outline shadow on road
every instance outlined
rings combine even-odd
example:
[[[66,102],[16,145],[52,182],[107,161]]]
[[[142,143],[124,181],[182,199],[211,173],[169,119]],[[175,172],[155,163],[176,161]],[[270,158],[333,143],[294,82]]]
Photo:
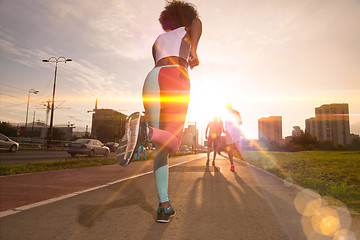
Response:
[[[205,167],[198,166],[183,167],[173,171],[198,172],[203,169],[203,176],[189,182],[194,184],[186,187],[191,188],[187,204],[188,208],[183,213],[186,220],[183,231],[187,232],[186,237],[197,239],[304,239],[305,236],[301,236],[300,216],[295,219],[289,219],[289,215],[286,211],[294,212],[293,206],[291,206],[271,193],[263,190],[262,182],[250,174],[252,170],[244,164],[237,168],[237,172],[230,172],[226,163],[226,167],[221,167],[225,164],[220,164],[220,167],[216,166]],[[283,224],[289,221],[296,225],[293,232],[287,229]],[[244,180],[240,175],[244,172]]]
[[[153,180],[153,174],[149,174],[144,186],[144,181],[130,180],[108,187],[110,194],[101,200],[102,204],[93,204],[79,205],[77,221],[84,229],[93,227],[97,222],[101,223],[108,214],[112,210],[111,215],[117,214],[119,218],[119,223],[110,223],[120,228],[133,228],[134,223],[142,223],[143,229],[142,239],[160,239],[172,233],[176,236],[181,235],[182,239],[305,239],[301,225],[301,216],[295,212],[292,202],[277,196],[280,190],[272,191],[273,187],[266,176],[261,176],[252,168],[237,159],[237,172],[230,172],[228,160],[220,159],[215,166],[204,166],[200,160],[191,163],[170,168],[169,193],[177,214],[169,224],[160,224],[155,222],[156,216],[156,205],[152,201],[156,193]],[[135,211],[134,216],[129,216],[133,219],[126,219],[128,216],[120,216],[121,212],[129,213]],[[151,202],[147,201],[146,196],[150,196]]]
[[[102,204],[100,205],[82,205],[78,206],[78,210],[79,214],[77,220],[80,225],[88,228],[94,225],[99,217],[106,212],[116,208],[121,208],[128,207],[132,205],[136,205],[143,210],[153,215],[155,209],[147,202],[144,200],[146,199],[144,194],[133,180],[129,180],[119,185],[118,185],[116,189],[114,187],[110,188],[115,192]],[[121,199],[118,199],[120,194],[121,194]]]

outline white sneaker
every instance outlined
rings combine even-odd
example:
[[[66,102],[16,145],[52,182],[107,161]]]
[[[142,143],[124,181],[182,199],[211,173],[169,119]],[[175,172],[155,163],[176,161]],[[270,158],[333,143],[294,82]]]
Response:
[[[125,125],[125,133],[122,139],[116,152],[116,157],[119,162],[120,165],[124,166],[130,163],[135,154],[138,145],[140,134],[139,135],[140,125],[141,113],[139,112],[135,112],[129,116]]]

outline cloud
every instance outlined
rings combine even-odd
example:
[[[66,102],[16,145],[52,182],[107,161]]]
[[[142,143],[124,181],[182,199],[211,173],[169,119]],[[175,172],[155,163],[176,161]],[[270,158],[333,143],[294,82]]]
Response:
[[[105,50],[105,51],[112,52],[120,56],[137,61],[148,57],[144,52],[148,52],[154,40],[155,36],[153,32],[151,32],[151,21],[142,17],[137,15],[138,9],[134,8],[134,4],[129,2],[116,2],[118,3],[100,12],[89,20],[89,27],[92,31],[98,33],[93,35],[91,42],[92,44]],[[146,27],[144,21],[148,23]]]
[[[84,59],[75,59],[77,60],[66,64],[66,67],[60,65],[58,66],[59,70],[65,74],[65,78],[77,89],[82,89],[79,91],[84,91],[87,93],[90,91],[103,92],[114,86],[123,85],[127,86],[127,82],[120,80],[116,80],[114,74],[109,73],[105,70],[97,66],[93,63]],[[42,68],[46,65],[40,61],[43,59],[47,59],[49,56],[53,56],[56,51],[49,48],[43,50],[39,49],[28,49],[18,46],[12,37],[0,31],[0,49],[2,53],[2,58],[7,57],[8,59],[27,66],[31,67]],[[49,68],[54,68],[53,64],[49,64]]]
[[[104,51],[132,60],[137,61],[147,57],[144,53],[149,51],[156,35],[153,30],[155,24],[159,31],[161,31],[158,25],[157,20],[154,16],[149,15],[150,10],[154,4],[150,1],[99,1],[95,2],[82,0],[76,1],[50,1],[52,2],[37,0],[38,4],[45,8],[47,12],[43,20],[50,25],[48,31],[56,31],[61,26],[66,26],[64,32],[76,34],[76,39],[72,36],[68,36],[68,38],[84,43],[95,51]],[[145,5],[149,10],[140,14],[139,12]]]
[[[10,35],[3,32],[0,32],[0,50],[2,53],[2,57],[3,59],[8,58],[8,59],[30,67],[39,67],[41,64],[41,59],[44,59],[44,56],[48,56],[55,52],[54,50],[48,49],[46,51],[39,49],[32,49],[20,47],[15,39]]]
[[[14,43],[10,41],[5,39],[5,38],[9,37],[7,35],[2,32],[0,32],[0,37],[1,35],[0,42],[0,49],[2,49],[2,51],[7,52],[10,54],[16,55],[18,56],[22,56],[23,54],[20,50],[15,47]]]

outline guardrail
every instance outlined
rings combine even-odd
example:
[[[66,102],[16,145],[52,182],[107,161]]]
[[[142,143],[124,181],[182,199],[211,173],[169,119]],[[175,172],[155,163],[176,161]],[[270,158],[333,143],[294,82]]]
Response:
[[[72,142],[71,141],[57,140],[52,140],[50,141],[46,139],[33,138],[21,137],[12,137],[11,139],[19,143],[20,147],[20,148],[29,147],[39,149],[58,147],[62,148],[67,147],[68,144]]]

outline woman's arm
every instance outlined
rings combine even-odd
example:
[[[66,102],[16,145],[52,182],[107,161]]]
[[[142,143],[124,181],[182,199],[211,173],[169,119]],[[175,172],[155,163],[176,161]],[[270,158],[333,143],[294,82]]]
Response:
[[[209,126],[209,122],[208,124],[205,131],[205,139],[208,139],[208,134]]]
[[[156,60],[155,51],[155,44],[157,43],[154,43],[152,49],[152,53],[154,61],[154,64],[156,64]]]
[[[199,65],[199,62],[197,54],[197,49],[198,43],[200,39],[202,32],[202,23],[200,19],[199,18],[195,18],[192,23],[190,27],[190,32],[191,46],[189,60],[189,64],[191,69],[195,68],[194,67]]]

